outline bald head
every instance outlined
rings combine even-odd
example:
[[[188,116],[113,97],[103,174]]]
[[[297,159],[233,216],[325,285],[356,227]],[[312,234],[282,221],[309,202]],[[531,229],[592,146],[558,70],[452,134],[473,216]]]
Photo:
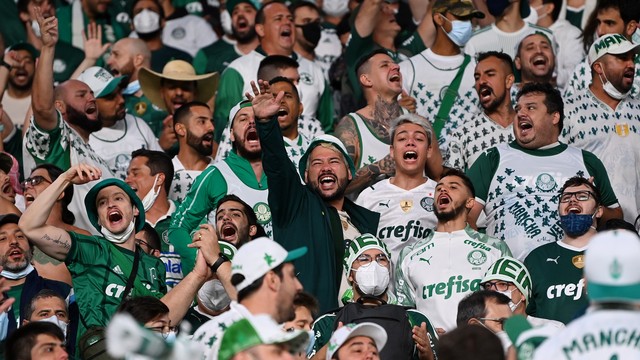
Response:
[[[151,53],[144,41],[136,38],[123,38],[115,43],[112,47],[110,55],[107,62],[109,69],[113,74],[115,76],[128,76],[132,80],[137,80],[137,74],[139,69],[143,67],[150,67]]]

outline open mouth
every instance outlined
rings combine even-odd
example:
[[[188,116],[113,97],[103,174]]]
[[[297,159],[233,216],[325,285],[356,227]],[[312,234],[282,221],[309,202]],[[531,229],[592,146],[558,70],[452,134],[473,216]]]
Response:
[[[85,112],[87,115],[91,115],[97,112],[97,107],[95,103],[93,101],[86,105]]]
[[[13,250],[9,251],[8,256],[11,257],[20,257],[20,258],[24,256],[24,255],[23,251],[18,248],[14,248]]]
[[[15,197],[15,191],[9,181],[6,181],[2,186],[1,190],[3,194],[4,194],[10,197]]]
[[[115,210],[114,210],[108,213],[108,220],[113,223],[116,223],[122,220],[123,218],[122,214]]]
[[[178,109],[179,108],[184,104],[187,102],[182,98],[175,98],[171,100],[173,101],[172,102],[174,109]]]
[[[24,198],[26,203],[30,203],[34,201],[36,197],[29,193],[24,193]]]
[[[576,206],[572,206],[567,209],[567,213],[569,213],[580,214],[582,211],[583,210]]]
[[[236,25],[236,29],[239,30],[243,30],[247,28],[248,28],[248,21],[243,17],[239,17]]]
[[[546,66],[547,62],[547,61],[546,57],[542,56],[537,56],[533,58],[532,63],[535,66]]]
[[[251,128],[247,130],[245,138],[249,143],[254,143],[259,142],[259,137],[256,129],[255,128]]]
[[[533,128],[533,126],[531,122],[525,119],[519,119],[518,121],[518,125],[521,130],[523,131],[527,131]]]
[[[399,73],[395,73],[389,77],[389,81],[394,82],[399,82],[401,81],[401,77]]]
[[[285,107],[281,107],[277,112],[278,120],[283,120],[288,116],[289,112]]]
[[[286,27],[281,31],[280,36],[283,37],[291,37],[292,31],[290,27]]]
[[[413,151],[408,151],[403,154],[403,159],[408,160],[417,160],[418,156],[417,152]]]
[[[628,78],[632,80],[633,80],[634,76],[634,70],[632,69],[630,70],[628,70],[624,71],[623,76],[623,77]]]
[[[237,232],[237,228],[231,223],[225,223],[223,226],[221,231],[222,239],[227,241],[235,239]]]
[[[480,98],[486,98],[491,96],[492,92],[492,88],[488,87],[490,86],[483,85],[481,87],[480,85],[479,92]]]
[[[330,189],[337,183],[337,179],[335,175],[331,174],[324,174],[319,177],[318,182],[320,186],[321,189],[325,190]]]
[[[447,205],[451,203],[451,199],[448,195],[444,194],[443,194],[438,197],[438,202],[436,203],[440,206],[445,205]]]

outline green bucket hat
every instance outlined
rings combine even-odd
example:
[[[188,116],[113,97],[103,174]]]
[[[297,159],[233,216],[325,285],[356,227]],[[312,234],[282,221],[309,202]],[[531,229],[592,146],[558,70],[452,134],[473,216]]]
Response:
[[[85,205],[90,222],[99,231],[101,231],[101,227],[98,222],[98,218],[96,200],[98,193],[103,189],[110,186],[116,186],[122,189],[129,197],[131,201],[139,211],[139,214],[135,220],[136,222],[135,232],[141,231],[145,223],[145,211],[142,202],[130,186],[120,179],[110,178],[101,181],[91,188],[84,200]]]
[[[299,173],[304,180],[304,176],[306,169],[307,165],[307,161],[309,156],[315,147],[322,143],[326,143],[334,145],[344,156],[347,162],[347,165],[353,177],[355,177],[356,170],[352,159],[348,154],[344,145],[337,137],[328,134],[324,134],[316,137],[312,140],[307,149],[300,159],[299,162]]]

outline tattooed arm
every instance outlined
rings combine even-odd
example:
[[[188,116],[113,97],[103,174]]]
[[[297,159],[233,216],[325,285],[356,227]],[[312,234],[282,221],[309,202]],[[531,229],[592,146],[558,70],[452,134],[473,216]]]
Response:
[[[358,166],[360,158],[360,146],[358,138],[358,134],[354,120],[348,115],[342,118],[337,125],[335,129],[334,134],[344,144],[348,154],[353,161],[356,167]]]
[[[58,260],[64,260],[71,247],[71,238],[68,232],[61,228],[45,224],[48,218],[57,198],[63,193],[66,187],[72,184],[82,184],[94,180],[99,179],[101,175],[101,170],[97,167],[81,164],[72,167],[61,175],[38,196],[31,205],[25,211],[21,217],[19,223],[20,228],[30,241],[46,254]]]
[[[356,171],[356,175],[349,184],[345,193],[349,195],[353,194],[357,196],[362,190],[378,181],[380,175],[385,175],[385,177],[389,177],[395,175],[395,163],[390,154],[388,154],[382,159],[361,168]]]

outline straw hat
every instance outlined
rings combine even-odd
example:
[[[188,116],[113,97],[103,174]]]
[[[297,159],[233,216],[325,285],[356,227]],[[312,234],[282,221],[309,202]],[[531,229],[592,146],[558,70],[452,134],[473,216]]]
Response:
[[[139,74],[139,79],[142,90],[146,97],[156,106],[166,111],[167,109],[161,94],[161,81],[164,79],[179,81],[196,81],[197,87],[194,100],[204,102],[206,102],[214,96],[217,90],[219,82],[219,74],[216,72],[200,75],[196,75],[194,67],[186,61],[180,60],[174,60],[167,63],[164,67],[162,73],[155,72],[147,68],[141,68]]]

